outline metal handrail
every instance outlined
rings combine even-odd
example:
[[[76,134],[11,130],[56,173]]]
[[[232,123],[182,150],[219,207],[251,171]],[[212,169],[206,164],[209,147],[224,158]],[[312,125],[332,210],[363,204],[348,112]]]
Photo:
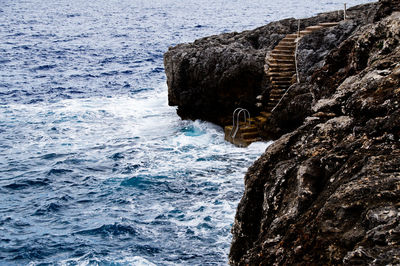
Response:
[[[248,110],[243,108],[236,108],[233,113],[233,125],[231,130],[230,135],[233,139],[235,138],[238,131],[240,127],[240,116],[243,111],[244,119],[244,123],[246,123],[248,119],[249,123],[249,126],[251,123],[250,118],[250,114]],[[236,125],[235,123],[236,120]]]
[[[240,121],[239,123],[240,117],[240,115],[243,111],[244,117],[244,123],[246,123],[246,114],[247,114],[249,119],[250,119],[250,115],[249,111],[245,109],[242,109],[238,112],[237,117],[237,126],[235,132],[232,137],[233,139],[235,138],[238,131],[240,127]],[[250,122],[249,120],[249,124],[250,126]]]
[[[233,125],[231,130],[230,135],[232,138],[232,133],[235,127],[235,121],[236,113],[242,110],[244,108],[236,108],[233,113]]]

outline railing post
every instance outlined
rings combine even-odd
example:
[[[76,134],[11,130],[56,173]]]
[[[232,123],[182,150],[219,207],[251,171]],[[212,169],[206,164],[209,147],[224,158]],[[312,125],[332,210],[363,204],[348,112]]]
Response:
[[[298,24],[297,37],[298,39],[300,36],[300,19],[298,19]]]
[[[346,15],[347,11],[346,3],[344,3],[344,20],[348,19],[347,18],[347,13]]]

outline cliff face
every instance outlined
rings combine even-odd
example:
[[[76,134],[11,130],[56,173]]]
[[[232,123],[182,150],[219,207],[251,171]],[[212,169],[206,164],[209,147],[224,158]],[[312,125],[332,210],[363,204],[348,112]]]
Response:
[[[213,36],[198,40],[190,44],[182,44],[172,48],[164,55],[164,62],[167,79],[169,104],[178,106],[178,114],[183,118],[207,120],[222,125],[226,120],[230,120],[231,113],[238,106],[245,106],[252,109],[255,97],[260,93],[265,81],[263,70],[265,52],[272,47],[289,32],[294,24],[292,20],[285,20],[251,31],[240,33],[231,33]]]
[[[183,44],[171,48],[164,54],[164,62],[167,79],[169,105],[178,106],[178,115],[185,119],[200,119],[210,121],[220,125],[231,123],[233,110],[239,107],[246,108],[254,115],[258,111],[255,106],[256,97],[268,91],[268,85],[267,78],[264,72],[265,56],[287,34],[297,31],[297,19],[285,19],[253,30],[240,33],[230,33],[212,36],[198,40],[193,43]],[[335,12],[321,14],[316,17],[302,20],[301,29],[322,22],[337,21],[341,19],[341,15]],[[350,15],[366,18],[369,9],[366,5],[348,11]]]
[[[304,84],[294,85],[283,106],[287,113],[302,111],[305,118],[299,127],[284,135],[271,145],[261,157],[249,170],[245,178],[245,193],[238,207],[233,230],[233,238],[230,255],[230,264],[308,264],[400,264],[400,258],[400,46],[400,12],[389,14],[400,7],[399,1],[381,1],[379,6],[374,12],[373,23],[352,29],[351,21],[344,22],[335,29],[327,30],[303,39],[300,48],[301,57],[307,59],[308,50],[325,49],[326,55],[322,60],[304,60],[303,64],[310,64],[303,72]],[[318,40],[330,38],[339,28],[352,34],[339,40],[337,48],[318,48]]]

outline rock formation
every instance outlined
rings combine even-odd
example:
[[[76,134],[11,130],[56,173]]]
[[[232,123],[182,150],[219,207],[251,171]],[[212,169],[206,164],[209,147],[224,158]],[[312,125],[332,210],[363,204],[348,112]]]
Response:
[[[245,177],[245,191],[238,207],[232,231],[233,237],[229,258],[232,265],[333,265],[340,264],[355,265],[400,265],[400,34],[400,1],[381,0],[377,3],[359,6],[349,10],[350,18],[337,26],[312,33],[301,39],[298,49],[299,70],[301,83],[292,85],[287,94],[269,118],[262,131],[265,139],[277,139],[249,169]],[[170,49],[165,56],[165,64],[168,81],[170,105],[178,105],[178,114],[185,118],[200,118],[223,125],[235,107],[247,107],[253,112],[256,94],[268,95],[268,83],[263,73],[264,56],[287,34],[295,31],[293,18],[269,24],[256,30],[208,37],[190,44],[184,44]],[[303,27],[337,19],[337,12],[331,12],[303,21]]]
[[[167,80],[169,105],[178,106],[178,115],[185,119],[200,119],[210,121],[220,125],[225,125],[232,120],[232,112],[238,107],[247,108],[253,115],[257,113],[255,105],[256,96],[268,92],[267,78],[264,72],[265,56],[287,34],[297,31],[297,20],[292,18],[274,22],[254,30],[240,33],[229,33],[207,37],[188,44],[181,44],[171,48],[164,54],[164,63]],[[343,17],[337,12],[331,12],[301,21],[301,29],[323,22],[338,21]],[[369,11],[368,6],[359,6],[348,10],[349,16],[368,17],[365,13]]]
[[[287,112],[302,110],[305,118],[300,126],[280,138],[267,149],[265,153],[249,170],[245,178],[245,193],[239,205],[232,231],[234,236],[231,248],[230,264],[256,265],[291,264],[319,265],[336,264],[384,265],[400,263],[400,96],[400,13],[397,12],[372,24],[368,24],[356,30],[336,48],[330,51],[324,61],[304,76],[311,82],[295,86],[286,104]],[[328,29],[323,35],[330,36]]]

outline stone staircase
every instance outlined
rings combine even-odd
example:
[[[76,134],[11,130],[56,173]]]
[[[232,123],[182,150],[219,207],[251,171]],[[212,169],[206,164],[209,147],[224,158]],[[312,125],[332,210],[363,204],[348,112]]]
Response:
[[[225,140],[230,142],[239,147],[246,147],[252,143],[261,140],[259,133],[258,128],[256,124],[250,122],[250,124],[241,122],[239,128],[238,132],[234,138],[232,136],[233,130],[233,126],[225,126],[224,130],[225,134]]]
[[[336,26],[339,22],[329,22],[325,23],[321,23],[315,26],[310,26],[301,31],[297,34],[289,34],[284,37],[266,58],[265,72],[270,81],[271,89],[266,109],[266,113],[270,113],[277,105],[291,85],[297,82],[295,59],[295,54],[297,38],[300,38],[315,31],[328,27]]]
[[[241,122],[238,132],[233,139],[231,135],[233,126],[225,126],[225,139],[226,140],[240,147],[246,147],[253,142],[261,140],[259,132],[270,116],[272,111],[278,104],[291,85],[297,82],[295,60],[296,44],[299,38],[318,30],[329,27],[336,26],[339,22],[325,22],[317,25],[308,27],[298,33],[286,35],[271,52],[266,57],[266,62],[264,70],[271,84],[271,89],[268,101],[264,111],[254,118],[250,118],[248,122]]]

